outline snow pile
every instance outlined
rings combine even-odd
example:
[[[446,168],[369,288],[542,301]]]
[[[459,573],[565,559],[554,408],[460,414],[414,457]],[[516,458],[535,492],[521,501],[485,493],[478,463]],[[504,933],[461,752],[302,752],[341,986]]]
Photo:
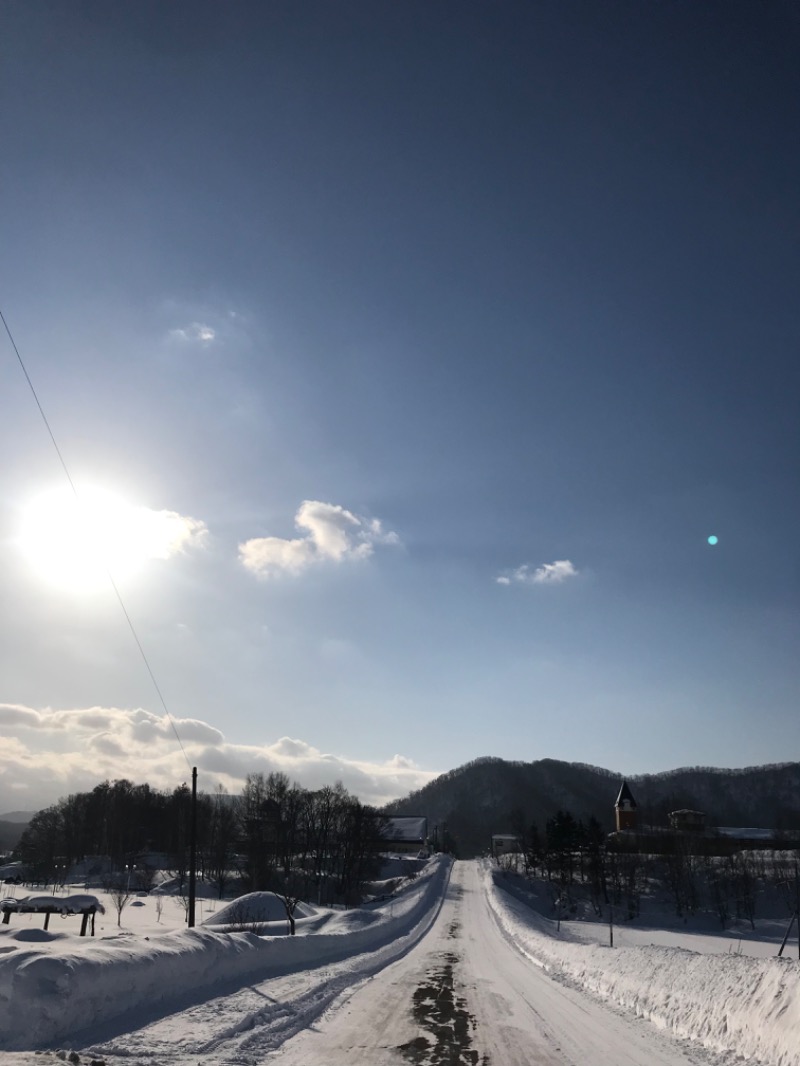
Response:
[[[775,1066],[800,1066],[800,1051],[797,1034],[800,1030],[800,963],[786,958],[761,959],[737,955],[704,955],[678,948],[649,947],[613,948],[572,942],[554,937],[554,926],[504,890],[503,881],[494,869],[486,868],[489,901],[502,933],[529,957],[555,975],[559,975],[677,1035],[698,1042],[717,1052],[730,1052]]]
[[[286,920],[286,908],[281,898],[272,892],[254,892],[239,897],[223,907],[202,924],[218,926],[226,925],[239,926],[277,921],[281,919]],[[294,912],[296,918],[311,917],[314,913],[313,908],[303,903],[298,903]]]
[[[425,933],[438,913],[451,867],[449,858],[432,861],[425,872],[371,924],[351,924],[346,913],[327,922],[326,932],[292,937],[261,937],[249,932],[218,933],[204,928],[169,933],[143,940],[129,937],[77,943],[74,949],[52,954],[41,948],[18,949],[0,956],[0,1031],[3,1048],[12,1050],[45,1046],[135,1012],[139,1018],[148,1012],[148,1004],[157,1004],[161,1014],[168,1000],[183,1003],[231,990],[253,980],[309,968],[389,946],[399,956]]]

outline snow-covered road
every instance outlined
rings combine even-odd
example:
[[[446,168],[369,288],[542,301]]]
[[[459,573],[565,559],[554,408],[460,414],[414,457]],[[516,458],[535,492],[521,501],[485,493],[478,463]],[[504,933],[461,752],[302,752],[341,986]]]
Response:
[[[688,1052],[648,1023],[622,1015],[547,975],[504,938],[491,911],[478,863],[455,863],[442,907],[427,933],[404,948],[399,958],[397,947],[358,956],[322,968],[276,977],[162,1017],[140,1028],[93,1043],[92,1053],[110,1063],[117,1061],[168,1064],[175,1066],[234,1066],[270,1062],[278,1066],[382,1066],[390,1064],[503,1066],[684,1066],[710,1061],[702,1052]]]
[[[455,864],[445,903],[433,928],[414,950],[336,1003],[316,1026],[290,1040],[270,1059],[277,1066],[380,1066],[405,1063],[510,1066],[680,1066],[709,1060],[692,1056],[648,1023],[625,1017],[547,976],[503,938],[489,909],[477,863],[463,862]]]

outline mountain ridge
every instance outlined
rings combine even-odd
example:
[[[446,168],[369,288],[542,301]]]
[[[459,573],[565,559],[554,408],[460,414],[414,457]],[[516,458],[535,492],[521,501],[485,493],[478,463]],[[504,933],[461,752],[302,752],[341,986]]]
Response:
[[[541,832],[559,809],[570,811],[578,819],[596,818],[608,832],[614,827],[614,804],[621,780],[627,780],[637,802],[641,824],[666,825],[668,811],[686,807],[706,811],[709,825],[747,826],[779,830],[800,829],[800,762],[773,763],[734,769],[694,766],[648,774],[623,775],[607,768],[546,758],[528,762],[486,755],[445,773],[390,806],[392,813],[426,815],[430,829],[444,826],[458,851],[465,856],[487,851],[492,833],[516,832],[535,823]]]

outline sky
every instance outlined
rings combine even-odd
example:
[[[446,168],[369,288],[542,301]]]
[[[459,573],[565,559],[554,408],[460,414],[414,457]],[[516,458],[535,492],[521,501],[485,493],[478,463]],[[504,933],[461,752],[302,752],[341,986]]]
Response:
[[[800,742],[798,307],[800,208],[800,13],[792,2],[398,2],[67,2],[5,4],[0,62],[2,228],[0,306],[58,448],[57,453],[8,335],[0,332],[0,811],[32,809],[119,776],[171,789],[197,765],[201,788],[240,788],[246,773],[280,770],[309,788],[339,780],[367,802],[386,802],[477,756],[582,761],[632,775],[688,765],[741,766],[796,759]]]

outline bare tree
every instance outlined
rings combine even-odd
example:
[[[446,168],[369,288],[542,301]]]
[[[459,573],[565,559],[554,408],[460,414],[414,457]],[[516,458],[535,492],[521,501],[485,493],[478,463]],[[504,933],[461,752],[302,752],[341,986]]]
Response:
[[[672,850],[666,854],[664,870],[666,884],[675,904],[676,916],[686,918],[687,914],[693,915],[697,911],[699,903],[698,876],[699,861],[695,851],[694,843],[689,834],[674,834],[671,842]]]
[[[216,888],[219,900],[223,898],[225,888],[232,876],[237,828],[237,805],[235,799],[225,794],[220,785],[214,796],[209,827],[209,839],[206,860],[206,866],[209,878]]]
[[[278,892],[277,894],[283,903],[290,929],[290,935],[295,936],[295,919],[294,915],[297,906],[300,901],[300,897]]]
[[[752,856],[745,851],[741,851],[730,856],[728,861],[735,897],[737,917],[744,917],[750,922],[751,928],[755,928],[754,922],[759,884],[758,883],[757,868]]]
[[[121,927],[121,915],[124,909],[132,898],[132,893],[130,889],[127,877],[120,877],[108,889],[108,893],[118,917],[118,927]]]
[[[190,905],[190,899],[187,885],[180,888],[179,891],[179,898],[184,910],[185,920],[188,925]]]
[[[729,904],[731,891],[730,873],[725,863],[717,856],[706,856],[705,860],[707,884],[712,905],[723,929],[730,919],[730,908]]]

